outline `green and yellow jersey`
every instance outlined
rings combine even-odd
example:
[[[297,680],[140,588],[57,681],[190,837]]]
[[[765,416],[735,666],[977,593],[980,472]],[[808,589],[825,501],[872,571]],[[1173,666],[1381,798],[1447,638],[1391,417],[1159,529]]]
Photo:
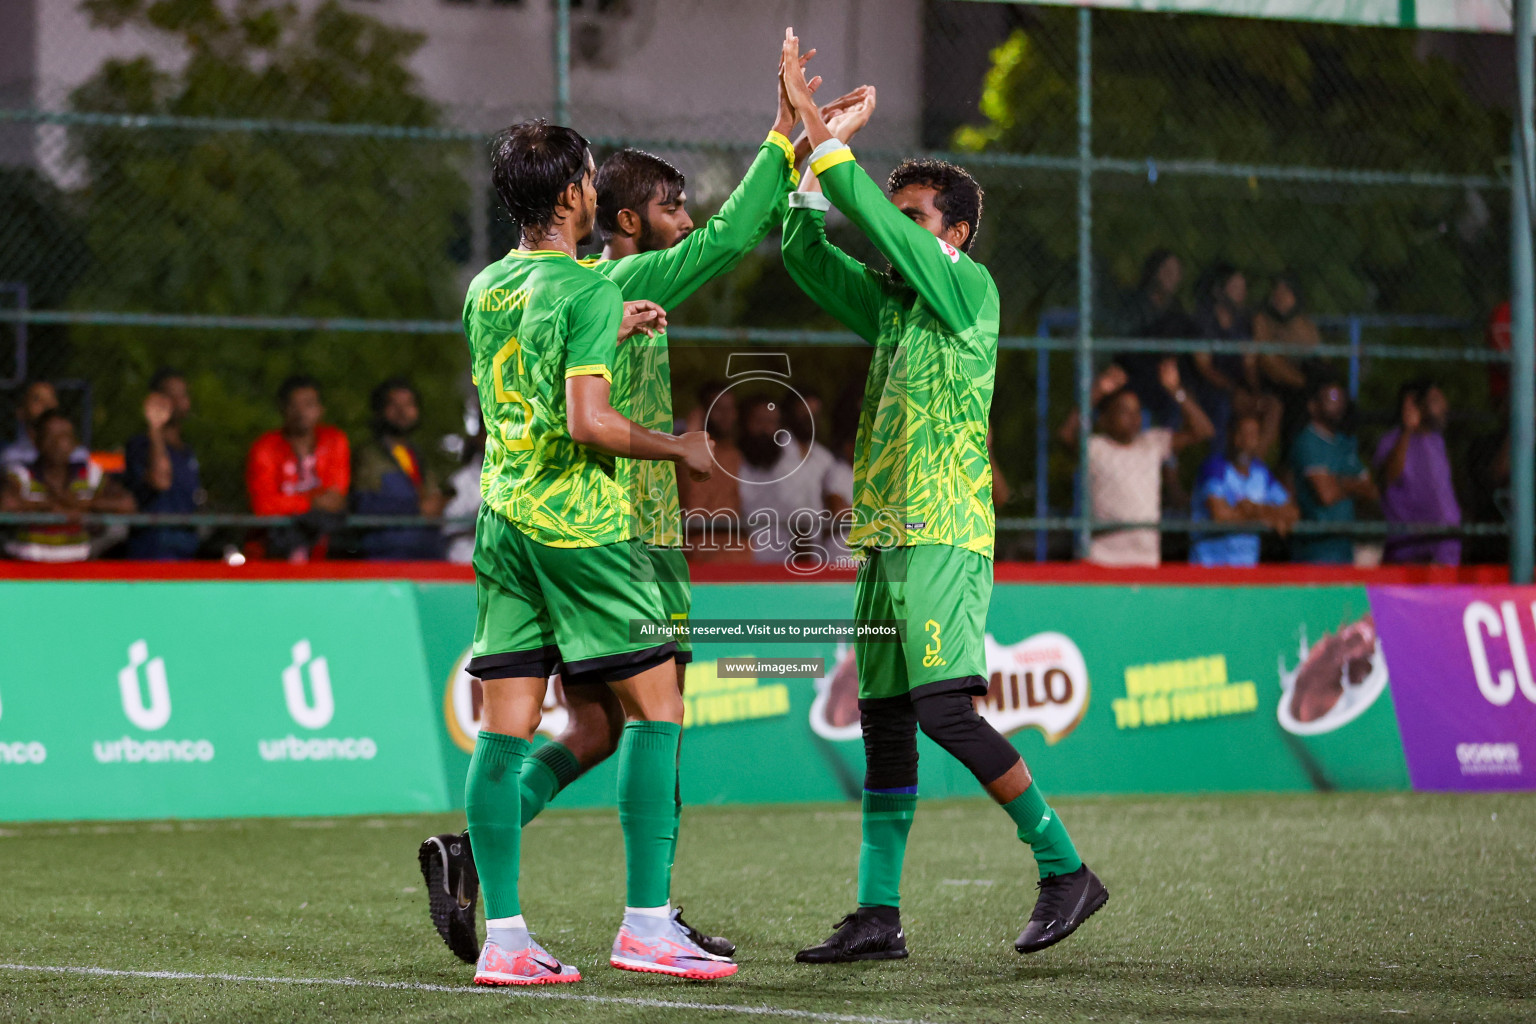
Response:
[[[793,167],[793,146],[785,137],[774,131],[765,140],[740,184],[714,216],[673,247],[610,260],[596,258],[582,262],[620,287],[624,301],[650,300],[670,311],[706,283],[734,268],[783,218],[785,201],[799,178]],[[652,339],[640,334],[619,345],[612,390],[614,407],[640,426],[671,433],[674,421],[667,335],[663,332]],[[635,535],[650,546],[677,547],[683,542],[675,464],[671,462],[623,459],[617,460],[618,479],[630,498]]]
[[[999,326],[999,291],[985,268],[904,216],[843,146],[812,161],[826,196],[796,191],[790,198],[783,241],[784,263],[792,278],[821,306],[874,347],[856,439],[854,513],[849,543],[854,548],[949,545],[993,557],[995,524],[986,436],[994,384]],[[873,270],[828,242],[823,219],[829,201],[851,219],[889,260],[900,280]]]
[[[485,503],[538,543],[555,547],[595,547],[635,537],[624,490],[615,477],[615,459],[572,440],[567,425],[565,379],[581,375],[600,375],[613,382],[623,302],[618,286],[562,252],[515,250],[480,273],[470,284],[463,315],[487,438],[481,485]]]

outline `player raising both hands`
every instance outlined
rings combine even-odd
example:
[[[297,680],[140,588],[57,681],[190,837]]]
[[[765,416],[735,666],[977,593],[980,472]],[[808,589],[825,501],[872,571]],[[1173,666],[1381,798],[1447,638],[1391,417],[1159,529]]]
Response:
[[[779,73],[812,143],[811,170],[790,202],[783,242],[785,266],[806,293],[874,347],[856,440],[854,518],[849,545],[864,554],[854,590],[856,620],[904,620],[907,630],[901,642],[854,641],[866,764],[857,908],[825,942],[800,951],[797,960],[816,963],[902,958],[908,955],[899,916],[899,886],[906,841],[916,804],[918,728],[963,763],[1016,823],[1018,836],[1032,848],[1041,878],[1038,902],[1015,947],[1031,953],[1062,940],[1108,900],[1106,889],[1086,866],[1013,745],[977,714],[972,697],[987,693],[984,630],[992,583],[994,524],[986,434],[995,373],[999,323],[999,293],[987,270],[968,256],[979,225],[983,193],[963,168],[932,160],[906,161],[891,174],[889,199],[857,163],[846,143],[821,117],[807,87],[793,30],[784,39]],[[824,214],[835,204],[892,264],[889,274],[877,273],[833,246],[824,235]]]

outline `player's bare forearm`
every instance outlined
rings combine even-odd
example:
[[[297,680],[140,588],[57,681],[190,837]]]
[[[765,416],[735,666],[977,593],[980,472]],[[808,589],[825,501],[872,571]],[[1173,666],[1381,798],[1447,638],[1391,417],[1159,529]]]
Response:
[[[644,460],[675,461],[683,451],[677,436],[639,426],[612,407],[611,400],[611,385],[604,377],[593,375],[579,375],[566,380],[567,426],[573,440],[606,454]]]
[[[580,375],[566,379],[567,426],[573,440],[607,454],[642,460],[675,462],[686,468],[694,480],[708,479],[714,464],[713,443],[705,431],[691,432],[680,436],[642,427],[621,414],[611,406],[609,382],[601,376]]]
[[[846,143],[867,123],[875,108],[877,96],[874,86],[862,85],[820,108],[821,118],[833,135]],[[794,167],[803,169],[814,147],[807,134],[802,132],[795,142]]]

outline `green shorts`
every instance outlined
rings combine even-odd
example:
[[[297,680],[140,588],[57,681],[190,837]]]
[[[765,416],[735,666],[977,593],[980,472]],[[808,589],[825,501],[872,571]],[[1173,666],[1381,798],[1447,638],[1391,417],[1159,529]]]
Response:
[[[678,629],[673,638],[677,645],[676,661],[680,664],[691,663],[693,656],[687,626],[691,608],[691,585],[688,565],[682,549],[676,548],[647,546],[646,550],[654,567],[655,577],[660,589],[663,612]]]
[[[582,682],[607,682],[626,679],[672,658],[678,646],[670,639],[658,644],[653,636],[635,638],[631,622],[668,623],[653,563],[644,546],[634,540],[593,547],[560,548],[538,544],[486,505],[478,516],[474,561],[477,589],[477,622],[468,673],[481,678],[546,677],[562,665]]]
[[[987,690],[985,623],[993,585],[993,563],[983,555],[949,545],[923,545],[873,550],[858,571],[855,590],[855,620],[904,620],[905,641],[856,640],[854,646],[861,701],[920,696],[954,690],[983,696]]]

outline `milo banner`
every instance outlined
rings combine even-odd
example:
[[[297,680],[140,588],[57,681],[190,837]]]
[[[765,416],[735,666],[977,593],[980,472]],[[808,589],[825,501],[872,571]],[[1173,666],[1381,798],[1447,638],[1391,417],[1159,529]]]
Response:
[[[447,805],[434,710],[430,703],[413,585],[392,583],[23,583],[0,586],[0,815],[7,820],[292,815],[434,810]]]
[[[1407,788],[1408,781],[1384,658],[1365,589],[1358,586],[1246,588],[998,585],[994,590],[986,641],[990,692],[980,702],[981,713],[1012,740],[1055,792],[1075,793]],[[742,638],[719,642],[695,639],[696,660],[687,674],[683,793],[688,802],[741,802],[849,798],[860,792],[863,770],[856,670],[850,648],[842,642],[776,642],[750,635],[764,630],[747,624]],[[477,686],[463,670],[474,607],[472,587],[423,587],[422,610],[429,665],[438,682],[448,786],[458,796],[476,730]],[[712,624],[846,619],[852,606],[852,586],[838,584],[696,585],[692,618]],[[976,783],[952,757],[920,738],[921,791],[927,797],[976,794]],[[820,660],[822,670],[812,678],[745,678],[721,675],[723,660],[747,657]],[[611,761],[560,796],[562,806],[611,803],[615,775]],[[565,723],[557,679],[546,698],[545,732],[556,736]]]
[[[1536,587],[1457,587],[1435,588],[1385,587],[1370,590],[1377,625],[1395,667],[1392,682],[1410,777],[1415,789],[1442,790],[1536,789],[1536,678],[1531,657],[1536,654]]]

